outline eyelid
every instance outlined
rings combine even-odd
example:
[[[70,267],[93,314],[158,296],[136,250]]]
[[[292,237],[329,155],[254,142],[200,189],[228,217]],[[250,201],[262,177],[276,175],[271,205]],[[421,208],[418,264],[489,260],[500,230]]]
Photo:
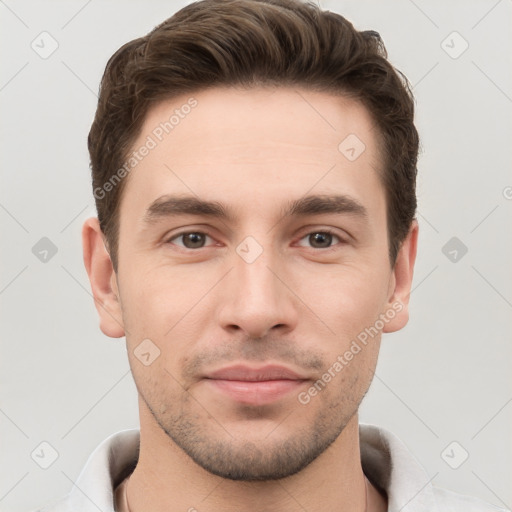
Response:
[[[298,230],[299,238],[300,239],[309,234],[316,233],[328,233],[337,236],[341,241],[347,242],[353,238],[351,234],[345,230],[340,228],[333,227],[326,225],[311,224],[304,226]]]

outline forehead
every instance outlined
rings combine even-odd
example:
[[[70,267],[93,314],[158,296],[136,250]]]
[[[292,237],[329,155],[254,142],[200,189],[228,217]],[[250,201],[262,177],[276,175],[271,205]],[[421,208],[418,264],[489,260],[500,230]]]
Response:
[[[153,201],[164,194],[181,193],[216,199],[223,194],[242,207],[266,204],[275,196],[301,197],[313,188],[315,192],[326,194],[341,192],[357,196],[356,188],[366,188],[370,193],[379,184],[378,175],[381,165],[374,126],[369,112],[358,102],[341,96],[292,88],[272,88],[249,89],[215,88],[159,102],[148,112],[138,138],[133,147],[134,152],[145,146],[152,146],[130,171],[124,193],[130,196],[131,209],[136,208],[142,211]]]
[[[310,153],[313,148],[339,151],[338,144],[351,133],[371,146],[375,137],[372,117],[360,102],[341,95],[286,87],[241,89],[233,88],[214,88],[160,102],[148,111],[138,141],[149,135],[159,144],[170,146],[173,142],[186,142],[188,150],[194,147],[213,153],[218,153],[232,159],[233,154],[226,155],[225,148],[243,144],[245,149],[254,149],[248,155],[237,154],[238,158],[262,157],[274,154],[276,144],[291,144],[293,150]],[[200,155],[179,151],[174,154],[175,158],[186,159],[195,158]]]

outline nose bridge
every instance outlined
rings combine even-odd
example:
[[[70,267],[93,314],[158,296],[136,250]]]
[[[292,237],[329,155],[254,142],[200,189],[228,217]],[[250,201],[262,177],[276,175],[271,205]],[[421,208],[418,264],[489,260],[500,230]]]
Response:
[[[264,244],[260,244],[254,237],[250,236],[244,239],[236,248],[237,257],[235,259],[235,278],[239,284],[239,289],[241,293],[240,299],[247,305],[253,307],[272,306],[274,302],[278,302],[279,291],[276,286],[276,280],[274,274],[269,270],[277,265],[275,252],[273,248],[271,239],[267,239]]]
[[[270,237],[266,238],[265,244],[261,243],[253,237],[247,237],[236,247],[232,262],[234,267],[229,276],[230,282],[230,296],[224,298],[224,304],[222,310],[222,322],[225,327],[232,326],[237,326],[253,337],[261,337],[270,329],[278,325],[282,326],[293,327],[296,321],[296,314],[290,293],[279,277],[281,265],[278,252],[273,249]]]

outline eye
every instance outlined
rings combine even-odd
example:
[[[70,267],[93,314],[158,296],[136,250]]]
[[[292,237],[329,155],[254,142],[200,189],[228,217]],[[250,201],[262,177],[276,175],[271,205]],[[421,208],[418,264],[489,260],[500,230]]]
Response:
[[[204,247],[207,239],[214,240],[203,232],[197,232],[185,232],[175,235],[171,238],[167,240],[167,243],[173,243],[176,245],[189,249],[196,249]],[[181,244],[174,241],[181,240],[182,242]]]
[[[338,242],[342,242],[341,238],[335,234],[330,231],[326,230],[322,231],[318,231],[312,232],[308,234],[300,240],[306,240],[315,249],[328,249],[332,247],[333,239],[337,240]],[[299,245],[304,246],[303,244],[299,242]]]
[[[314,231],[301,238],[298,245],[303,246],[307,246],[307,244],[314,249],[329,249],[338,243],[344,242],[343,240],[336,234],[328,230],[324,230],[320,231]],[[173,244],[186,249],[198,249],[203,248],[208,245],[206,240],[210,239],[210,245],[213,240],[210,236],[203,232],[196,231],[178,233],[166,241],[166,243],[173,243]]]

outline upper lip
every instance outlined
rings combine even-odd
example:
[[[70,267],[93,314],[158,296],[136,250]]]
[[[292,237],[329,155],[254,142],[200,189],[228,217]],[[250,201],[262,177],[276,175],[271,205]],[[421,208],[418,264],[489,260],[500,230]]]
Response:
[[[207,379],[223,380],[246,381],[256,382],[274,380],[306,380],[306,377],[301,376],[292,370],[286,367],[278,365],[268,365],[257,367],[252,367],[244,365],[237,365],[226,367],[212,372],[206,375]]]

